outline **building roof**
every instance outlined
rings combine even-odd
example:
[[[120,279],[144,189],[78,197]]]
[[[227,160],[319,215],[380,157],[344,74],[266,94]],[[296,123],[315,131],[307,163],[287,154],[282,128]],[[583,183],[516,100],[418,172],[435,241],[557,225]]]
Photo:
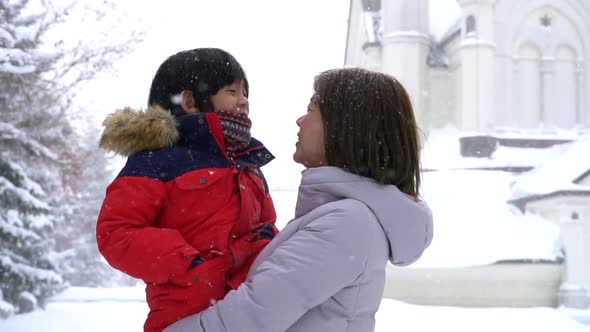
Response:
[[[432,67],[448,67],[448,59],[444,47],[449,42],[460,35],[461,27],[461,11],[459,6],[455,0],[430,0],[430,9],[429,18],[430,33],[433,41],[427,61],[428,65]],[[382,8],[382,0],[350,0],[347,36],[347,53],[351,29],[350,23],[352,15],[362,15],[365,13],[371,13],[380,17],[380,12]],[[380,45],[380,36],[376,36],[376,40],[372,41],[367,44],[363,45],[363,49],[369,46]],[[360,1],[361,7],[353,7],[353,1]],[[359,8],[363,11],[359,13],[352,8]],[[345,62],[346,64],[347,54],[345,54]],[[382,25],[382,22],[377,23]]]
[[[436,43],[440,43],[446,39],[447,39],[457,31],[460,31],[461,13],[461,9],[456,0],[430,0],[429,4],[430,14],[429,12],[430,33]]]
[[[590,186],[583,184],[586,179],[590,178],[590,138],[582,138],[571,143],[558,145],[552,148],[546,160],[537,166],[532,170],[520,176],[513,184],[509,202],[522,208],[526,203],[537,200],[567,195],[584,196],[590,195]]]
[[[449,63],[447,55],[444,47],[454,39],[460,36],[461,26],[461,18],[457,17],[454,23],[449,27],[445,33],[440,34],[437,40],[437,35],[433,33],[433,42],[431,46],[429,56],[428,54],[427,62],[430,67],[448,67]]]

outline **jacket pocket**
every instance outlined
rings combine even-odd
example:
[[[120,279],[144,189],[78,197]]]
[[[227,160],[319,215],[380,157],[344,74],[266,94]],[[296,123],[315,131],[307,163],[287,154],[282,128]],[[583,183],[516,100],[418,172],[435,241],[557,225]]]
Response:
[[[167,203],[161,215],[165,222],[158,226],[182,230],[183,235],[189,233],[196,234],[207,230],[211,225],[206,223],[214,216],[219,213],[224,213],[223,208],[231,201],[233,194],[232,190],[235,180],[231,172],[227,169],[205,169],[188,172],[174,179],[174,181],[168,193]],[[198,245],[190,241],[188,237],[187,240],[193,247]]]
[[[230,268],[229,261],[226,257],[219,257],[207,261],[191,269],[186,273],[190,281],[190,286],[178,285],[172,285],[167,298],[175,302],[182,302],[186,303],[188,307],[200,311],[208,307],[212,301],[217,301],[223,298],[226,292],[226,286],[228,272]],[[175,281],[171,280],[172,284]]]
[[[199,170],[188,172],[176,178],[175,177],[175,182],[179,189],[184,190],[200,190],[209,188],[221,180],[222,178],[231,174],[227,169],[202,169],[204,170]]]

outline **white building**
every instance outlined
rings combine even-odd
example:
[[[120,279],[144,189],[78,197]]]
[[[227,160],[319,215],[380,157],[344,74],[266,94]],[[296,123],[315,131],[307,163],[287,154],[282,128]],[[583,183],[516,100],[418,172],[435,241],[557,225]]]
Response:
[[[525,213],[540,216],[559,225],[561,245],[566,257],[563,276],[558,265],[519,264],[512,269],[503,264],[492,268],[490,284],[497,278],[506,281],[495,294],[496,298],[485,298],[472,284],[481,284],[491,274],[488,270],[477,268],[463,270],[455,269],[451,277],[436,281],[458,286],[454,294],[463,290],[465,297],[454,299],[442,293],[438,297],[431,295],[441,290],[438,284],[433,284],[426,299],[416,299],[416,303],[471,305],[554,305],[558,302],[567,306],[582,308],[590,307],[590,161],[589,140],[582,137],[590,132],[590,0],[351,0],[345,62],[345,66],[364,67],[388,73],[398,78],[410,93],[420,125],[426,131],[451,125],[461,130],[460,149],[464,165],[478,164],[473,157],[490,167],[459,166],[465,170],[484,170],[503,171],[516,175],[513,192],[504,199],[507,205],[517,206]],[[522,155],[537,156],[541,149],[561,152],[541,160],[530,158],[519,164],[503,163],[495,153],[500,148],[501,152],[522,150]],[[422,293],[392,289],[391,294],[410,299]],[[468,284],[462,279],[480,273],[483,279]],[[417,280],[414,272],[400,272],[396,277]],[[449,271],[432,269],[427,274],[449,276]],[[439,6],[443,2],[455,9],[450,11],[429,6]],[[414,289],[423,289],[429,285],[425,280]],[[439,167],[429,167],[433,171],[444,170]],[[518,273],[528,271],[525,278]]]
[[[519,177],[512,187],[512,193],[509,202],[517,206],[523,211],[541,216],[558,224],[560,228],[560,239],[566,258],[566,266],[559,292],[559,302],[567,306],[581,308],[590,307],[590,250],[590,139],[582,139],[573,143],[553,147],[554,153],[542,163],[529,172]]]
[[[429,12],[430,3],[447,0],[351,0],[345,65],[376,69],[396,76],[410,91],[421,126],[426,130],[452,124],[461,129],[487,133],[513,128],[549,131],[560,128],[590,128],[590,0],[457,0],[458,12],[454,25],[450,23],[445,34],[431,30],[430,23],[448,13]]]

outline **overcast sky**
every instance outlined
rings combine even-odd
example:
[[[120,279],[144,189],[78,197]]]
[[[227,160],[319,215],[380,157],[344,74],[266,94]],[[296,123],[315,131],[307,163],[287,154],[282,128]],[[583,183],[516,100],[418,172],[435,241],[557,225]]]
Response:
[[[79,99],[95,115],[97,123],[116,109],[126,106],[145,108],[149,87],[154,73],[165,58],[179,51],[199,47],[218,47],[226,50],[235,56],[245,69],[250,85],[250,113],[253,123],[253,136],[261,140],[278,157],[273,166],[277,174],[285,164],[294,165],[291,158],[296,140],[297,129],[295,122],[298,116],[304,114],[311,94],[314,76],[323,70],[343,66],[348,16],[348,0],[308,0],[288,1],[266,0],[196,0],[190,1],[168,0],[164,1],[120,2],[129,13],[130,29],[142,29],[146,31],[145,40],[134,52],[116,64],[117,76],[107,74],[87,87]],[[299,181],[296,174],[294,180]]]
[[[125,105],[144,109],[151,80],[158,67],[165,58],[179,51],[199,47],[217,47],[227,50],[235,56],[245,69],[250,83],[250,112],[253,122],[253,135],[264,142],[277,157],[274,168],[278,171],[291,161],[297,130],[295,120],[305,112],[312,90],[313,76],[324,70],[343,66],[344,62],[349,4],[349,0],[307,0],[289,1],[267,0],[191,0],[156,0],[119,2],[120,7],[128,13],[127,29],[145,30],[145,41],[131,54],[116,64],[117,74],[106,73],[86,88],[79,100],[95,115],[97,124],[108,114]],[[452,18],[452,8],[456,6],[455,0],[432,0],[432,13],[439,13],[431,18],[433,29],[442,30]]]
[[[125,106],[144,107],[152,77],[160,63],[168,56],[182,50],[200,47],[217,47],[225,49],[234,55],[246,70],[251,86],[251,114],[256,119],[263,111],[266,116],[275,117],[270,110],[283,116],[297,107],[294,103],[301,105],[297,97],[311,92],[311,83],[315,74],[324,69],[341,66],[343,62],[348,14],[348,0],[306,0],[290,1],[256,0],[197,0],[193,1],[167,0],[126,4],[133,19],[141,18],[142,24],[128,27],[146,30],[145,40],[136,51],[117,64],[118,78],[105,77],[99,90],[92,89],[98,104],[105,107],[104,114],[111,112],[114,108]]]

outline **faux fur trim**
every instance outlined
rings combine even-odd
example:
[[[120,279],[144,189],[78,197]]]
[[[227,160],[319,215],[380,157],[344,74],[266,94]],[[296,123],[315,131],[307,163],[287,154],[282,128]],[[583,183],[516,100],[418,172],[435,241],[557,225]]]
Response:
[[[98,146],[108,151],[112,151],[123,156],[128,156],[140,151],[168,147],[174,145],[179,139],[179,133],[177,127],[177,121],[173,115],[169,112],[160,107],[151,107],[144,111],[138,111],[128,107],[119,110],[107,116],[103,122],[104,129]]]

